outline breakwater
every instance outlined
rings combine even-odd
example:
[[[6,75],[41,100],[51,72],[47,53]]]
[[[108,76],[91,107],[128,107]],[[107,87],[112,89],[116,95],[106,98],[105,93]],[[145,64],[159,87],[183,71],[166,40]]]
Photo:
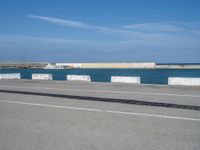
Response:
[[[200,64],[198,63],[177,63],[161,64],[152,62],[134,63],[55,63],[41,62],[43,63],[37,62],[28,62],[24,63],[0,63],[0,68],[44,68],[48,67],[52,69],[53,68],[60,68],[69,69],[73,68],[78,69],[76,68],[85,69],[104,69],[108,68],[119,69],[123,68],[124,69],[139,69],[137,68],[144,69],[200,69]]]

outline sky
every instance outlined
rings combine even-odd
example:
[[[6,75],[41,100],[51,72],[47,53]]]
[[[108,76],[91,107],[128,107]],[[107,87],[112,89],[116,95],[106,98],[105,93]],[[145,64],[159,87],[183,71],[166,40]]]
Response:
[[[11,62],[22,61],[57,62],[146,62],[169,63],[200,63],[200,0],[0,0],[0,62]]]

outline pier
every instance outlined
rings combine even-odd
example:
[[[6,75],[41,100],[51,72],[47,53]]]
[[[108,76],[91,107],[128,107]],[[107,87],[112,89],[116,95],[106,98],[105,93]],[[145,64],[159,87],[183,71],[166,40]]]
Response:
[[[93,146],[99,149],[109,149],[111,144],[114,149],[119,150],[128,146],[133,147],[136,145],[141,148],[146,149],[155,149],[160,147],[156,145],[165,139],[161,146],[172,150],[177,148],[191,150],[195,147],[199,147],[200,123],[200,87],[161,85],[148,85],[117,83],[103,83],[76,81],[62,81],[28,80],[0,80],[0,144],[5,145],[9,148],[21,149],[28,143],[33,146],[41,141],[45,140],[52,149],[65,149],[62,145],[72,146],[72,149],[80,149],[79,145],[84,145],[86,150],[91,146],[86,143],[92,143]],[[144,142],[152,143],[152,147],[143,148]],[[23,143],[19,145],[15,143]],[[6,132],[8,130],[11,132]]]
[[[175,64],[161,64],[153,62],[149,62],[133,63],[135,62],[129,63],[125,63],[127,62],[121,63],[59,63],[41,62],[26,62],[22,63],[0,63],[0,67],[5,68],[46,68],[46,67],[50,69],[55,68],[71,69],[74,68],[74,69],[79,68],[83,68],[88,69],[93,68],[110,68],[117,69],[122,68],[131,69],[141,69],[139,68],[148,69],[200,69],[200,64],[183,64],[179,63]]]
[[[0,68],[43,68],[47,65],[49,64],[45,62],[22,62],[24,63],[18,62],[19,63],[16,62],[14,63],[0,63]]]

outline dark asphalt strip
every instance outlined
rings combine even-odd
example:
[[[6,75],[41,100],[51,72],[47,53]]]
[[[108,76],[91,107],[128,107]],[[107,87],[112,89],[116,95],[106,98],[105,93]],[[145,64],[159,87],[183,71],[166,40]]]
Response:
[[[134,100],[124,99],[108,98],[92,97],[86,96],[82,96],[68,95],[62,94],[46,93],[36,92],[24,91],[6,90],[2,90],[1,88],[0,92],[5,93],[12,93],[17,94],[32,95],[43,96],[56,97],[72,99],[86,100],[91,101],[108,102],[118,103],[129,104],[139,105],[152,106],[160,107],[175,108],[183,109],[196,110],[200,110],[200,106],[189,105],[185,105],[169,103],[152,102],[146,101]]]

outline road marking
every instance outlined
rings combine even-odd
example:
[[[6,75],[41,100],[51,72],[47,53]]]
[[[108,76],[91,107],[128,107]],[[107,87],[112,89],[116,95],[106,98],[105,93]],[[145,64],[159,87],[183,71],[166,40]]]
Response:
[[[36,90],[40,89],[53,90],[68,91],[72,91],[87,92],[101,93],[105,93],[120,94],[129,94],[144,95],[160,96],[169,96],[184,97],[188,97],[199,98],[200,96],[200,95],[192,95],[180,94],[164,93],[148,93],[138,92],[134,92],[118,91],[111,91],[95,90],[90,90],[74,89],[67,89],[55,88],[39,87],[24,87],[20,86],[4,85],[0,85],[1,88],[1,86],[4,87],[11,87],[25,89],[38,89]]]
[[[161,115],[153,114],[136,113],[134,112],[117,111],[109,110],[97,109],[89,108],[79,107],[75,107],[59,105],[44,104],[38,103],[29,103],[17,101],[1,100],[0,99],[0,103],[18,104],[21,105],[38,106],[42,107],[59,108],[64,109],[79,110],[83,111],[98,112],[102,112],[116,114],[130,115],[135,116],[152,117],[161,118],[170,119],[183,120],[192,121],[196,121],[200,122],[200,119],[198,118],[191,118],[176,116]]]

